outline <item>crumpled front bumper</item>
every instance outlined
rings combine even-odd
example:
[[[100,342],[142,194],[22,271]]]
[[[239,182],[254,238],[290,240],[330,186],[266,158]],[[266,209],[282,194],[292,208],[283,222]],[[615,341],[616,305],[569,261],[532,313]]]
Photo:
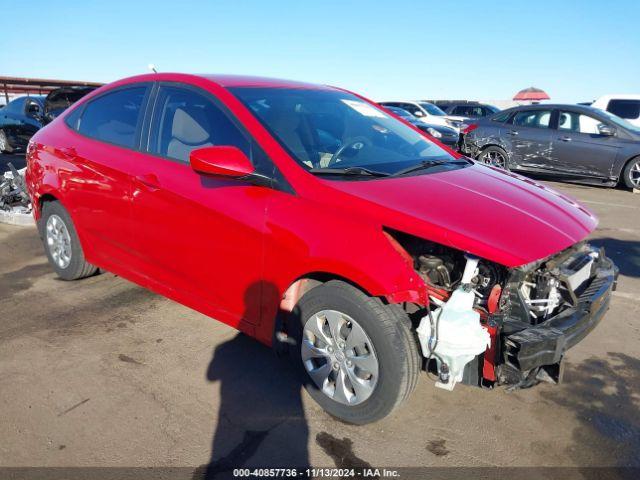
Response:
[[[563,311],[545,322],[505,336],[503,344],[503,361],[498,376],[500,383],[515,384],[531,379],[531,375],[538,375],[540,369],[544,369],[554,382],[559,382],[561,375],[560,363],[566,351],[580,341],[595,328],[609,308],[612,293],[616,288],[618,270],[610,259],[602,258],[597,270],[590,282],[578,297],[576,305]]]

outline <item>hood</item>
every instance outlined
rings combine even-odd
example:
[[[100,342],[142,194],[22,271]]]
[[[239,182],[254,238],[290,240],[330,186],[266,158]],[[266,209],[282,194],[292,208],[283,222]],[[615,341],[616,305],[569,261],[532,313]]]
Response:
[[[476,164],[462,169],[404,177],[361,181],[332,181],[331,186],[376,206],[375,217],[385,226],[461,250],[509,267],[523,265],[556,253],[584,239],[597,226],[597,218],[574,200],[530,179],[482,165]]]

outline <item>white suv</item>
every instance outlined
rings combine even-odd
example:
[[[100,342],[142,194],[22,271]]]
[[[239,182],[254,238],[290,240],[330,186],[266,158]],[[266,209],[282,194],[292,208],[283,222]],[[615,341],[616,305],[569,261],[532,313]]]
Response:
[[[621,94],[617,95],[605,95],[596,100],[591,106],[614,114],[626,120],[633,125],[640,127],[640,95],[636,94]]]

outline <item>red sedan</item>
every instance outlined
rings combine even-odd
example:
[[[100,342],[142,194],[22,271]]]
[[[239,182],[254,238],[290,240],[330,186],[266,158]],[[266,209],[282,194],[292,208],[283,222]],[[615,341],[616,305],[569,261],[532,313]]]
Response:
[[[528,386],[540,381],[559,381],[563,354],[593,328],[606,312],[618,270],[603,253],[582,241],[597,225],[596,217],[573,200],[532,181],[476,163],[457,154],[362,97],[336,88],[260,78],[152,73],[119,81],[94,91],[33,137],[28,148],[27,180],[36,219],[50,263],[61,278],[74,281],[105,269],[226,323],[289,354],[309,393],[327,412],[352,423],[367,423],[384,417],[411,393],[422,369],[437,374],[437,386],[450,390],[459,382],[488,388],[495,385]]]

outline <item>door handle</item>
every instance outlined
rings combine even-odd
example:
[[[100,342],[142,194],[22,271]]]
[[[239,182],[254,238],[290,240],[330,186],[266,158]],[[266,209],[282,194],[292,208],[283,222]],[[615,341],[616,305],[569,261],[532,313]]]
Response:
[[[519,132],[515,130],[510,130],[508,133],[509,135],[516,136],[520,133]]]
[[[567,136],[563,136],[565,137],[560,137],[559,140],[565,142],[571,142],[572,140],[572,138]]]
[[[136,182],[140,184],[150,191],[154,191],[160,189],[160,184],[159,180],[155,174],[150,173],[146,174],[139,175],[135,177]]]

